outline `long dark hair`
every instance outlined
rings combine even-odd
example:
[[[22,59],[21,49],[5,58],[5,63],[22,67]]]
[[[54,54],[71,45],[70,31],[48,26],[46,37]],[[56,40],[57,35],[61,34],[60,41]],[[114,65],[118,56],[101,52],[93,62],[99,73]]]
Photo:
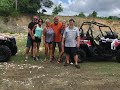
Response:
[[[43,24],[43,19],[39,18],[38,23],[40,22],[40,19]]]

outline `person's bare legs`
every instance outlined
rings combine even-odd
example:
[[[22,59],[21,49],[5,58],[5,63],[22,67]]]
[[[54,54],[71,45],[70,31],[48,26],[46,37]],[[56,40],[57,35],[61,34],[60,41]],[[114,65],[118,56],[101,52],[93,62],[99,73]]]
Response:
[[[56,43],[58,44],[59,51],[59,55],[60,54],[62,50],[61,46],[62,48],[61,42]]]
[[[39,56],[39,51],[40,43],[38,41],[37,46],[37,54],[36,54],[38,58]]]
[[[33,57],[33,44],[30,49],[31,49],[31,57]]]
[[[61,46],[61,42],[58,43],[59,53],[59,58],[57,62],[58,64],[61,60],[62,56],[64,52],[63,48],[61,48],[62,44]]]
[[[66,63],[70,64],[69,63],[70,55],[68,54],[66,54]]]
[[[45,59],[47,59],[48,55],[48,45],[49,44],[45,43]]]
[[[69,54],[66,54],[66,59],[65,63],[69,64],[70,56]]]
[[[36,58],[37,50],[37,43],[35,41],[33,44],[33,59]]]
[[[62,57],[64,53],[64,51],[61,51],[59,56],[58,63],[60,63],[62,59]]]
[[[29,53],[30,47],[26,47],[25,58],[28,59],[28,55]]]
[[[55,45],[53,45],[52,52],[52,56],[53,54],[52,58],[54,59],[54,55],[55,49]]]
[[[76,66],[78,63],[78,55],[75,55],[74,58]]]
[[[52,58],[53,54],[52,51],[53,45],[51,44],[50,43],[49,47],[50,59],[51,62],[52,60],[53,56]]]
[[[69,64],[70,55],[68,54],[66,54],[66,60],[64,66],[68,66]]]
[[[78,55],[75,55],[74,57],[75,63],[75,67],[79,69],[80,67],[78,64]]]

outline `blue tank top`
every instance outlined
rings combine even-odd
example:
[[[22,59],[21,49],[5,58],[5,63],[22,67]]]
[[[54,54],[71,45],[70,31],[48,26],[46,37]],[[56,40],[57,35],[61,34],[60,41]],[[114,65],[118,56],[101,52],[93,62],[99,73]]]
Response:
[[[38,27],[36,27],[34,36],[40,38],[41,40],[43,29],[44,28],[39,27],[38,23],[37,26]]]
[[[53,42],[54,36],[54,32],[52,28],[48,29],[47,28],[45,35],[45,41],[49,43],[49,42]]]

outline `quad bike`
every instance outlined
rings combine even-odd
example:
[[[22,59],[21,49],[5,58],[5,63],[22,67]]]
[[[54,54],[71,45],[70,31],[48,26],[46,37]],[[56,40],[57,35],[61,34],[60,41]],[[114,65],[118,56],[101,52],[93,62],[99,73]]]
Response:
[[[117,33],[113,32],[111,28],[108,26],[97,22],[91,21],[93,22],[83,22],[80,28],[80,35],[81,39],[80,42],[80,46],[78,50],[79,60],[80,61],[82,62],[88,59],[89,60],[90,58],[94,59],[92,58],[99,59],[97,58],[102,59],[110,59],[115,57],[118,62],[120,62],[120,39],[119,41]]]
[[[4,35],[0,35],[0,61],[4,61],[2,62],[7,61],[8,61],[13,54],[14,56],[17,52],[16,39],[13,37],[9,37]]]

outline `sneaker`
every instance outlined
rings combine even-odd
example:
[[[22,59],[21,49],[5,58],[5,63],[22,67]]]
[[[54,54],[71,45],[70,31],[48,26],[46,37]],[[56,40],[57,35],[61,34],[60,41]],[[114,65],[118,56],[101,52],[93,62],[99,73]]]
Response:
[[[47,58],[44,58],[44,61],[47,61]]]
[[[33,57],[33,61],[36,61],[36,57]]]
[[[72,61],[70,64],[73,65]]]
[[[78,70],[80,67],[79,65],[75,65],[75,66]]]
[[[60,57],[57,62],[60,63],[62,62],[62,59]]]
[[[36,56],[36,60],[39,60],[38,56],[37,58]]]
[[[65,63],[64,66],[69,66],[69,63]]]
[[[41,57],[37,56],[38,59],[41,59],[39,58]]]

